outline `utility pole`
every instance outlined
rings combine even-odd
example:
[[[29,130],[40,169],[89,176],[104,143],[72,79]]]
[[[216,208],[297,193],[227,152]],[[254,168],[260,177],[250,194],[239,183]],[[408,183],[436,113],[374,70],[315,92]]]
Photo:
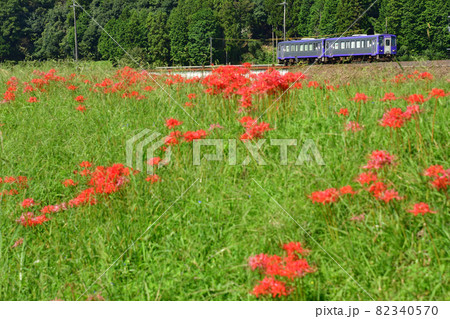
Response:
[[[210,37],[210,65],[214,64],[213,63],[212,48],[212,37]]]
[[[78,50],[77,37],[77,33],[76,16],[76,9],[75,9],[77,5],[76,6],[75,0],[73,0],[73,5],[70,7],[73,7],[74,21],[74,39],[75,43],[74,52],[75,62],[79,61],[78,60]]]
[[[285,1],[282,3],[277,4],[279,5],[283,5],[284,7],[283,14],[284,12],[283,17],[284,15],[283,20],[283,38],[285,42],[286,40],[286,10],[287,2]]]

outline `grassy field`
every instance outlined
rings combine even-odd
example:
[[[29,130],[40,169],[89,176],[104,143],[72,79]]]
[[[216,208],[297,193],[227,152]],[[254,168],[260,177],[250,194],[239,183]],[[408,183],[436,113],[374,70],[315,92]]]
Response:
[[[292,280],[279,276],[274,277],[288,284],[290,295],[273,298],[270,294],[258,297],[266,300],[448,300],[449,199],[446,187],[435,188],[423,171],[435,164],[449,170],[449,96],[429,96],[434,87],[449,92],[448,70],[415,68],[402,70],[395,66],[381,69],[374,65],[349,65],[302,68],[307,77],[281,97],[284,86],[294,83],[286,77],[273,75],[265,83],[261,77],[251,83],[263,83],[250,93],[253,97],[251,106],[241,108],[236,89],[250,87],[250,83],[231,88],[230,76],[241,79],[236,69],[222,79],[232,93],[228,96],[203,92],[212,86],[200,83],[177,82],[177,78],[158,76],[156,81],[134,72],[114,69],[106,64],[82,64],[78,70],[72,65],[55,63],[0,68],[0,154],[0,274],[0,300],[257,300],[252,290],[265,275],[249,266],[249,257],[262,253],[283,255],[282,244],[297,242],[311,252],[305,257],[312,270]],[[182,132],[204,130],[208,139],[224,139],[224,160],[193,163],[193,143],[179,137],[179,144],[173,146],[170,164],[155,169],[160,181],[148,182],[146,171],[124,177],[111,194],[96,193],[96,204],[84,203],[42,215],[50,220],[28,228],[15,220],[30,211],[37,217],[44,206],[66,203],[93,185],[87,185],[96,167],[126,162],[126,141],[146,128],[166,135],[175,130]],[[376,170],[379,180],[398,193],[398,198],[387,202],[356,181],[375,150],[384,150],[394,156],[393,163]],[[239,140],[246,130],[239,121],[243,116],[260,117],[272,128],[262,134],[267,140],[259,152],[267,165],[260,165],[254,160],[242,165],[249,152],[245,144],[259,142]],[[416,104],[421,110],[396,129],[379,125],[386,111]],[[311,193],[351,185],[357,194],[339,195],[339,200],[327,204],[313,203]],[[295,164],[306,140],[314,141],[325,165],[313,161]],[[280,147],[270,144],[271,139],[297,139],[297,146],[289,146],[287,166],[280,163]],[[409,211],[419,202],[427,203],[435,213],[416,216]],[[237,156],[236,165],[229,165],[231,141],[236,141]],[[166,128],[165,121],[171,117],[184,123],[173,129]],[[344,130],[349,121],[357,121],[362,128],[358,132]],[[82,176],[80,162],[92,162],[88,176]],[[381,101],[385,94],[391,92],[401,99]],[[35,205],[25,208],[21,205],[30,197]],[[73,179],[76,186],[64,186],[66,179]],[[16,182],[18,176],[27,176],[27,183]],[[342,107],[348,110],[349,116],[337,114]],[[213,153],[215,148],[203,146],[206,153]],[[271,85],[273,94],[263,93]]]

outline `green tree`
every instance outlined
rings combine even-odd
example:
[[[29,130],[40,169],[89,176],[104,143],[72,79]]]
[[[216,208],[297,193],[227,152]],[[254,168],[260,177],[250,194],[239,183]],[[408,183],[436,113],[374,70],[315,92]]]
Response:
[[[188,63],[188,50],[187,46],[188,42],[188,36],[186,31],[188,26],[185,14],[182,11],[180,7],[176,7],[171,13],[168,20],[169,35],[170,41],[170,58],[173,64],[178,65],[182,65]]]
[[[157,65],[167,65],[170,61],[170,42],[168,33],[166,28],[167,24],[167,15],[163,10],[159,10],[155,12],[150,12],[147,19],[147,31],[149,63],[150,62]]]
[[[210,56],[210,37],[214,38],[220,36],[221,32],[219,24],[216,17],[211,9],[202,9],[192,16],[191,22],[188,26],[188,37],[189,41],[188,45],[189,59],[190,63],[194,65],[200,65],[209,64]],[[213,60],[214,62],[214,57],[217,52],[217,49],[213,48]]]

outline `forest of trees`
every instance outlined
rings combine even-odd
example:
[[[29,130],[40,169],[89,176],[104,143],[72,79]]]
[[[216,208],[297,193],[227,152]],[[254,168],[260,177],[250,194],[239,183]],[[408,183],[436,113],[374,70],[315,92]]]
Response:
[[[283,7],[280,0],[76,0],[80,7],[76,7],[78,50],[79,58],[86,60],[104,60],[119,61],[127,57],[120,45],[136,60],[156,65],[201,65],[210,63],[210,38],[212,38],[213,63],[265,62],[272,62],[273,57],[271,51],[274,36],[280,41],[283,36]],[[74,21],[72,0],[2,0],[0,8],[0,61],[69,59],[74,57]],[[350,29],[348,33],[392,33],[398,36],[398,52],[400,57],[405,59],[418,56],[434,59],[447,59],[450,39],[449,26],[449,0],[378,0]],[[286,36],[290,38],[319,36],[338,35],[347,30],[358,16],[371,6],[374,0],[287,0]]]

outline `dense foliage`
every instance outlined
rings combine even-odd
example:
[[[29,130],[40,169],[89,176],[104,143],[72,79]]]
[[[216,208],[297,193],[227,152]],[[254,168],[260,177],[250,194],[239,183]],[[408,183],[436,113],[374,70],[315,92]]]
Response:
[[[83,59],[106,59],[117,61],[127,56],[124,50],[129,52],[133,60],[159,65],[206,64],[210,63],[210,37],[213,45],[213,63],[252,61],[270,62],[274,59],[271,50],[274,42],[272,38],[282,39],[283,33],[283,8],[278,0],[85,0],[76,0],[76,7],[79,56]],[[423,55],[432,59],[446,58],[450,38],[448,23],[449,2],[444,0],[378,0],[374,5],[372,0],[287,0],[286,27],[287,37],[322,36],[340,34],[345,31],[349,33],[377,33],[388,32],[398,35],[399,45],[399,54],[405,57]],[[71,0],[3,0],[0,9],[0,61],[31,59],[61,59],[73,57],[74,45],[73,9]],[[118,47],[111,35],[123,48]],[[351,25],[362,14],[361,18]]]

